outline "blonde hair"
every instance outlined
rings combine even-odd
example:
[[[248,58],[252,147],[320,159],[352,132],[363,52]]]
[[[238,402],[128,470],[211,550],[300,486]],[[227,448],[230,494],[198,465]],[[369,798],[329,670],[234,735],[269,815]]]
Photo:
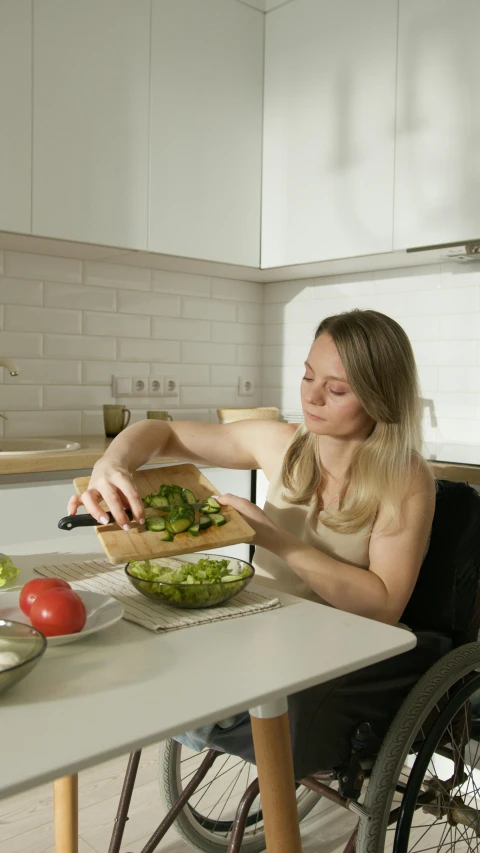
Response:
[[[337,348],[351,389],[375,424],[368,438],[355,450],[340,497],[339,509],[330,511],[321,519],[325,525],[338,532],[353,533],[374,522],[381,502],[385,520],[384,529],[390,529],[398,523],[409,483],[412,464],[429,470],[421,455],[421,413],[416,365],[410,341],[401,326],[389,317],[376,311],[356,309],[325,318],[316,329],[315,340],[324,333],[331,336]],[[291,504],[305,504],[316,494],[328,478],[320,459],[317,436],[303,428],[288,449],[282,466],[282,480],[285,491],[284,499]]]

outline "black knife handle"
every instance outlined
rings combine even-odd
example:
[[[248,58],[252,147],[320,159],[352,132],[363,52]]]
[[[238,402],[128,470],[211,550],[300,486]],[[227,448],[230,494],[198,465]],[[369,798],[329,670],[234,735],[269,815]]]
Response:
[[[81,514],[63,517],[58,523],[58,527],[63,530],[69,530],[80,527],[103,526],[91,514],[85,513],[81,513]],[[109,519],[109,523],[115,523],[115,520],[110,512],[106,512],[106,514]],[[132,517],[132,513],[129,509],[125,510],[127,516],[131,521]]]

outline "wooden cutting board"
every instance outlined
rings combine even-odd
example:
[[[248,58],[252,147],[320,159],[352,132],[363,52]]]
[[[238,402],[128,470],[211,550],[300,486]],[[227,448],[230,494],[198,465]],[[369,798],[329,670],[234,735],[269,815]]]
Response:
[[[110,562],[114,564],[136,560],[190,553],[225,547],[240,543],[248,543],[254,540],[255,532],[235,509],[221,508],[228,522],[220,527],[213,526],[193,537],[187,532],[176,535],[172,542],[163,542],[160,533],[147,531],[135,522],[131,522],[131,531],[124,531],[115,523],[95,528],[103,548]],[[200,500],[217,493],[214,487],[197,467],[191,463],[173,466],[163,467],[136,472],[133,477],[137,489],[141,497],[158,492],[161,484],[174,484],[192,490]],[[90,477],[80,477],[73,480],[76,491],[80,494],[87,490]],[[145,508],[146,515],[155,514]]]

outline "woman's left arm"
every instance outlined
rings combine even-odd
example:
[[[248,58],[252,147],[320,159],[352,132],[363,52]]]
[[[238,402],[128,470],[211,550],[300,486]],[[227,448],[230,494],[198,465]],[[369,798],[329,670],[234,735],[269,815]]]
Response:
[[[380,533],[383,521],[380,510],[371,535],[369,550],[370,566],[368,571],[332,558],[275,525],[263,511],[250,502],[231,495],[222,495],[219,502],[231,505],[243,515],[256,532],[255,542],[278,556],[322,598],[336,608],[387,623],[395,624],[399,621],[416,583],[430,533],[435,505],[435,486],[424,471],[412,476],[411,487],[404,504],[402,527],[391,533]]]

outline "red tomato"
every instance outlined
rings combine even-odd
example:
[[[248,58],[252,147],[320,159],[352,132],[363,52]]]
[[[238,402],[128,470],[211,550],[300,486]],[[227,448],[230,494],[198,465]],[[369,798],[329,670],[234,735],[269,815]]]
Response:
[[[20,608],[25,615],[30,615],[31,607],[38,596],[45,591],[52,588],[64,588],[71,589],[70,584],[64,580],[56,578],[38,578],[27,582],[22,588],[19,599],[19,604]]]
[[[40,594],[30,609],[30,616],[31,624],[47,636],[54,636],[75,633],[81,631],[85,624],[87,616],[85,605],[79,595],[71,589],[57,588],[52,588]]]

